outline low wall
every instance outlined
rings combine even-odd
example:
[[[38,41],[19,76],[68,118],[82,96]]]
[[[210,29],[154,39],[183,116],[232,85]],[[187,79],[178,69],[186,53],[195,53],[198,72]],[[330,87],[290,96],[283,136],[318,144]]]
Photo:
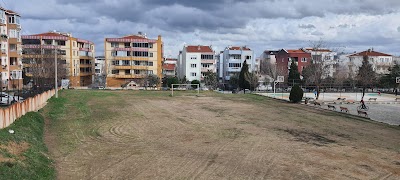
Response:
[[[10,125],[17,119],[29,112],[36,111],[37,111],[45,106],[48,99],[49,99],[55,94],[55,90],[53,89],[37,95],[33,97],[27,99],[22,102],[18,102],[11,105],[5,108],[0,108],[0,129],[2,129],[9,126]]]

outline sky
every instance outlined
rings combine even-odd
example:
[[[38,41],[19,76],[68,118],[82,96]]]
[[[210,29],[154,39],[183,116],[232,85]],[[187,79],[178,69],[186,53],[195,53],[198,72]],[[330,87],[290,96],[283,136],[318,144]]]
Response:
[[[211,45],[216,52],[222,51],[226,46],[247,46],[254,50],[258,57],[264,50],[293,49],[310,46],[313,42],[322,40],[327,47],[342,52],[358,52],[373,48],[374,50],[400,56],[400,0],[249,0],[0,0],[0,6],[15,11],[21,15],[22,35],[36,34],[56,30],[62,32],[70,32],[73,36],[91,41],[96,44],[96,55],[102,55],[104,47],[104,38],[120,37],[141,32],[146,33],[149,38],[154,39],[160,34],[163,39],[165,56],[175,58],[184,45]]]

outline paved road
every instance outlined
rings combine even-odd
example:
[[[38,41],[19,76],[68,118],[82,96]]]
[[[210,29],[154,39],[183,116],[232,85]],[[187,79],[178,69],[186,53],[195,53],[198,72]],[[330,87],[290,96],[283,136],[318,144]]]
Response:
[[[383,94],[379,95],[376,93],[366,93],[365,100],[368,107],[369,105],[368,115],[371,119],[377,121],[393,125],[400,125],[400,106],[399,102],[395,102],[396,96],[389,94]],[[346,98],[346,100],[351,100],[355,102],[359,102],[361,98],[361,93],[325,93],[320,95],[320,101],[328,103],[332,103],[339,97]],[[340,111],[339,106],[348,108],[351,114],[358,115],[357,110],[358,103],[356,104],[335,104],[337,111]],[[288,101],[289,93],[278,93],[275,95],[272,93],[259,93],[261,95],[278,98],[279,99],[284,99]],[[314,97],[314,94],[310,93],[306,93],[304,97]],[[368,101],[369,98],[377,98],[376,102],[373,101],[371,102]],[[321,107],[327,109],[328,109],[326,104]]]

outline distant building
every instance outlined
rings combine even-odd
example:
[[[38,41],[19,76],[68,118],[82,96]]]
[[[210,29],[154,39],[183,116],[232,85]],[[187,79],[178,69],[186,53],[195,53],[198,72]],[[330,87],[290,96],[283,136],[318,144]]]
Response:
[[[130,83],[140,86],[144,86],[145,84],[144,79],[149,75],[153,74],[162,79],[163,45],[161,35],[156,39],[149,39],[146,35],[139,32],[138,34],[115,38],[105,38],[105,56],[107,79],[106,87],[120,87],[125,84]]]
[[[337,65],[339,61],[338,60],[337,52],[332,51],[328,49],[320,49],[306,48],[305,51],[311,53],[312,59],[313,60],[317,62],[322,62],[324,67],[326,67],[326,76],[333,77],[334,73],[336,69],[336,65]]]
[[[293,59],[295,63],[296,63],[298,67],[298,71],[302,74],[302,72],[307,66],[311,64],[311,53],[308,52],[302,49],[294,50],[289,50],[283,49],[276,53],[276,59],[277,69],[282,70],[285,77],[286,78],[288,77],[290,66],[292,62]]]
[[[186,78],[187,81],[198,80],[200,81],[203,80],[205,73],[209,71],[216,73],[216,66],[215,53],[211,46],[204,46],[198,45],[196,46],[184,46],[183,50],[178,57],[179,78]]]
[[[348,65],[350,70],[356,72],[358,71],[358,69],[362,64],[362,63],[364,56],[367,56],[369,61],[372,65],[373,70],[378,74],[386,74],[390,73],[389,68],[393,66],[394,65],[393,56],[391,55],[375,51],[371,49],[368,49],[368,50],[357,53],[352,54],[348,56],[350,61],[346,64]]]
[[[243,64],[245,60],[248,65],[249,69],[249,72],[253,72],[257,73],[258,71],[258,62],[256,62],[256,57],[255,59],[254,51],[249,48],[245,46],[244,47],[234,46],[228,46],[230,47],[226,47],[224,51],[220,54],[219,61],[220,69],[219,67],[220,72],[219,74],[223,80],[224,81],[229,81],[232,76],[237,75],[239,74],[243,65]]]
[[[169,58],[165,58],[163,64],[163,73],[164,77],[167,76],[176,76],[176,71],[177,59]]]
[[[276,62],[276,54],[280,51],[278,50],[265,50],[260,56],[261,61],[266,61],[272,64],[275,64]]]
[[[33,77],[34,82],[38,77],[42,79],[49,79],[54,78],[54,62],[55,50],[57,50],[57,57],[59,66],[58,70],[60,75],[64,74],[70,81],[70,87],[77,87],[88,86],[92,84],[94,76],[94,65],[95,60],[94,56],[95,52],[95,46],[93,42],[86,40],[74,37],[69,33],[63,33],[54,31],[45,33],[32,35],[26,35],[22,36],[22,41],[24,52],[23,56],[24,68],[27,75]],[[58,78],[64,78],[63,76]]]
[[[106,74],[105,69],[105,57],[103,56],[96,56],[95,59],[95,75],[99,76],[100,75],[104,75]]]
[[[22,63],[21,58],[22,54],[21,39],[21,32],[22,28],[20,22],[20,15],[17,13],[0,7],[0,39],[1,51],[0,58],[1,56],[0,67],[0,88],[7,89],[11,89],[22,88]]]

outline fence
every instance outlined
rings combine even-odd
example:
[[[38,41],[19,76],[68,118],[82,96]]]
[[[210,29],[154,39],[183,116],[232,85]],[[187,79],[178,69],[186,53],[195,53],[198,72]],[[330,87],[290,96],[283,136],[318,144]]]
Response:
[[[11,105],[5,108],[0,108],[0,129],[2,129],[9,126],[10,125],[17,119],[29,112],[36,111],[37,111],[45,106],[48,99],[49,99],[55,94],[55,90],[54,89],[52,90],[46,91],[33,97],[31,97],[22,102],[18,102]]]

